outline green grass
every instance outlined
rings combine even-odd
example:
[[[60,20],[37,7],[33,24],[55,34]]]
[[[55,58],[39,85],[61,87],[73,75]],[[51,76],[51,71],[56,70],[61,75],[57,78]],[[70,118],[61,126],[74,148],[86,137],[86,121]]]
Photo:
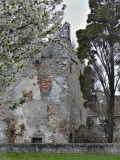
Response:
[[[4,153],[0,154],[0,160],[120,160],[120,155],[110,154],[26,154],[10,153]]]

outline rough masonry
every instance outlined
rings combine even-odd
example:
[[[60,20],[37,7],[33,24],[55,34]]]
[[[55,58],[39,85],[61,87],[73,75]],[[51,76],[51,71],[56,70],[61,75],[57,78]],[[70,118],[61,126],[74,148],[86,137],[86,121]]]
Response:
[[[8,90],[4,97],[4,106],[1,106],[0,111],[0,142],[19,143],[63,143],[74,142],[75,137],[74,136],[75,131],[79,128],[81,124],[86,124],[86,111],[83,105],[83,98],[82,93],[80,87],[79,79],[80,73],[83,69],[83,65],[78,60],[75,52],[69,50],[63,46],[59,44],[55,43],[49,43],[39,55],[32,58],[27,62],[26,66],[17,76],[15,84]],[[56,35],[61,37],[64,43],[66,43],[71,49],[70,32],[70,25],[67,23],[65,23],[62,28]],[[14,102],[18,102],[22,97],[26,98],[26,102],[19,106],[15,110],[11,110],[10,107]]]

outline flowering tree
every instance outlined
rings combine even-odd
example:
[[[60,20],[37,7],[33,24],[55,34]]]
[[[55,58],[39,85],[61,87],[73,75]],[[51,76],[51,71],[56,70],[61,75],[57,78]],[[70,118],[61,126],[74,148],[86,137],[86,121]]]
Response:
[[[62,17],[63,19],[63,13],[66,5],[62,5],[62,9],[58,11],[55,7],[62,4],[62,0],[0,0],[0,96],[4,92],[7,87],[8,86],[15,80],[15,76],[19,69],[23,67],[25,63],[28,59],[29,58],[35,54],[37,54],[46,43],[53,39],[53,35],[56,30],[58,30],[61,25]]]

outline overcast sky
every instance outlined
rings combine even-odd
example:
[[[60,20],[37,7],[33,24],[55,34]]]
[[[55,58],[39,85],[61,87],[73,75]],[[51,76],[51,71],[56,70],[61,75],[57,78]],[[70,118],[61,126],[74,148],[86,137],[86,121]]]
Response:
[[[67,6],[66,11],[65,9],[64,21],[66,21],[70,23],[71,25],[71,36],[72,38],[71,37],[72,40],[75,39],[75,34],[76,30],[80,29],[81,28],[85,28],[86,25],[87,15],[89,12],[88,0],[64,0],[64,2]]]

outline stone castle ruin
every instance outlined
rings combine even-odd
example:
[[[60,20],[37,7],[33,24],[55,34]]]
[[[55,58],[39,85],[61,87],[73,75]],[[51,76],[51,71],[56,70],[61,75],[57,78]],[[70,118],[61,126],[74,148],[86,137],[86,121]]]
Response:
[[[75,136],[75,132],[80,126],[86,124],[86,111],[83,105],[83,99],[82,93],[80,87],[79,79],[80,73],[83,69],[83,65],[79,61],[75,52],[67,49],[63,46],[59,44],[55,43],[50,43],[40,54],[27,62],[26,66],[17,76],[15,84],[9,90],[4,97],[4,106],[1,106],[0,111],[0,142],[5,143],[65,143],[74,142]],[[71,47],[70,34],[70,25],[66,22],[59,33],[62,38],[63,42]],[[13,102],[17,102],[21,97],[26,97],[26,101],[22,105],[18,106],[15,110],[11,110],[10,106]]]

